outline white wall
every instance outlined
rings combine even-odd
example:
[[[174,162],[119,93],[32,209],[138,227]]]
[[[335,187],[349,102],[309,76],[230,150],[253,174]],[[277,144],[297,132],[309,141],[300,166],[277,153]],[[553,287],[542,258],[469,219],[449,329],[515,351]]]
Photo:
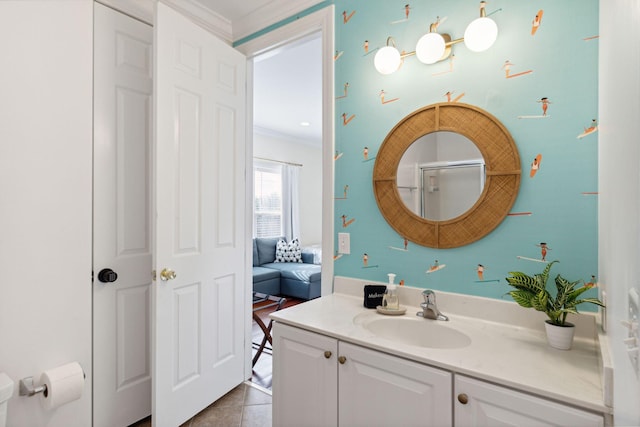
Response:
[[[91,205],[92,131],[92,2],[87,0],[0,1],[1,78],[0,83],[0,270],[2,274],[0,285],[0,371],[6,372],[16,383],[16,388],[8,409],[8,425],[12,427],[59,426],[91,426]],[[40,403],[41,397],[17,397],[17,384],[20,378],[32,376],[38,385],[42,371],[76,360],[81,363],[87,376],[83,398],[52,411],[45,411]]]
[[[294,141],[282,136],[269,135],[263,132],[254,132],[253,151],[254,157],[264,158],[281,161],[302,164],[300,171],[300,214],[301,218],[300,241],[302,245],[320,244],[322,240],[322,152],[321,147],[298,141]]]
[[[607,313],[608,333],[613,354],[614,372],[614,410],[615,426],[640,426],[640,382],[629,361],[623,339],[627,337],[627,330],[621,326],[620,320],[627,318],[629,288],[640,289],[640,176],[639,172],[640,148],[637,137],[640,133],[640,79],[640,3],[635,0],[600,0],[599,119],[599,281],[607,293]]]

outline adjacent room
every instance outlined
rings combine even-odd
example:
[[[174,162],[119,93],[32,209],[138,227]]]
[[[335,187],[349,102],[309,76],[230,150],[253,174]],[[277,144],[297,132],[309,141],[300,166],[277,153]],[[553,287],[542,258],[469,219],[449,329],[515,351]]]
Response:
[[[276,309],[291,306],[320,296],[322,252],[322,74],[320,34],[314,34],[278,47],[253,59],[253,190],[254,194],[253,215],[253,237],[254,251],[252,267],[255,317],[264,325],[269,325],[268,314]],[[263,343],[264,332],[259,323],[254,323],[254,348],[252,381],[266,388],[271,389],[271,343]]]

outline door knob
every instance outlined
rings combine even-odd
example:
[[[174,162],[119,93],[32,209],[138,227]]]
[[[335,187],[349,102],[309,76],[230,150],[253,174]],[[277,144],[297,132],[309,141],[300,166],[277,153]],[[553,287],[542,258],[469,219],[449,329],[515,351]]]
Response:
[[[113,269],[106,268],[101,270],[98,274],[98,280],[103,283],[109,283],[114,282],[116,281],[118,277],[117,273],[112,270]]]
[[[347,359],[346,358],[345,356],[339,356],[338,360],[340,364],[345,364]]]
[[[175,279],[176,277],[176,272],[170,269],[165,268],[161,271],[160,276],[162,281],[166,281]]]
[[[332,356],[332,352],[330,351],[325,351],[324,353],[324,357],[328,359]]]
[[[458,401],[462,404],[467,404],[468,402],[468,397],[466,394],[462,393],[458,395]]]

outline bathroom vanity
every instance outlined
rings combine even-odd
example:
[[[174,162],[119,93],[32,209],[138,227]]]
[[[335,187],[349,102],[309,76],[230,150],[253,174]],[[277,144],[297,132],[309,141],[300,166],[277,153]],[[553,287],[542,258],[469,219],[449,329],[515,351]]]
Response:
[[[610,424],[611,408],[606,405],[603,391],[602,362],[596,336],[578,336],[571,351],[550,349],[545,340],[544,332],[515,321],[503,323],[490,319],[464,316],[452,310],[465,306],[465,302],[448,303],[447,298],[440,308],[451,320],[446,322],[416,317],[421,293],[404,288],[400,304],[408,308],[405,316],[384,316],[363,307],[361,297],[337,293],[274,313],[273,354],[273,425],[365,426],[380,425],[462,426],[527,425],[602,426]],[[504,304],[508,311],[514,304],[475,298],[488,304],[493,311]]]

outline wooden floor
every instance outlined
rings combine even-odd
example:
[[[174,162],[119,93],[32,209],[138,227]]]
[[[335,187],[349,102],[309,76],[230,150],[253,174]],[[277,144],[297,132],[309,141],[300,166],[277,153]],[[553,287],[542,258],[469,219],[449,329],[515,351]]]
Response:
[[[272,358],[270,346],[268,345],[260,356],[253,368],[253,372],[251,382],[271,391],[272,383]],[[255,354],[257,345],[255,343],[259,344],[263,337],[263,332],[255,321],[253,322],[252,339],[254,346],[252,357]],[[260,310],[257,313],[264,323],[267,327],[269,320],[268,315],[274,310],[271,307],[270,309]],[[290,297],[286,297],[286,301],[283,305],[283,309],[301,303],[305,301]]]

